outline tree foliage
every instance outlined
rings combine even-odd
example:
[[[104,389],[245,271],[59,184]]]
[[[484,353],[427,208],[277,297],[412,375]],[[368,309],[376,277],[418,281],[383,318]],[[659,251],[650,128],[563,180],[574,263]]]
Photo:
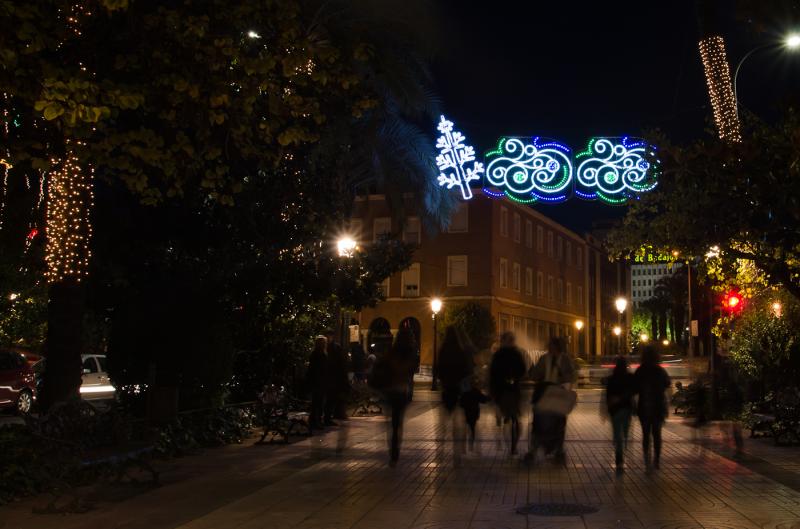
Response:
[[[496,322],[490,311],[484,306],[474,301],[461,304],[456,304],[446,307],[442,323],[442,330],[451,324],[455,326],[468,336],[474,346],[480,351],[488,350],[496,340],[497,336]]]
[[[774,126],[761,122],[750,124],[744,143],[731,145],[710,137],[687,145],[671,145],[664,139],[658,140],[662,171],[658,188],[632,204],[620,228],[611,234],[610,244],[620,254],[634,253],[647,245],[668,251],[679,249],[682,255],[705,256],[712,247],[719,247],[719,267],[732,272],[743,262],[750,262],[769,284],[782,286],[795,297],[800,297],[800,233],[797,229],[800,217],[800,117],[790,108],[781,124]]]

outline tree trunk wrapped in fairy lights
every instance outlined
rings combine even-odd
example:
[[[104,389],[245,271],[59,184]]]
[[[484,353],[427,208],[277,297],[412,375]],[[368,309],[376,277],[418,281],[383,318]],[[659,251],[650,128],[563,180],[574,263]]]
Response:
[[[93,204],[93,173],[91,168],[82,166],[73,149],[75,144],[67,142],[68,152],[60,159],[52,160],[53,168],[50,173],[46,205],[46,251],[47,277],[49,285],[47,348],[47,365],[41,397],[43,409],[49,408],[52,404],[78,396],[81,383],[81,369],[82,333],[85,296],[82,281],[87,275],[91,256],[90,243],[92,232],[90,215]]]
[[[735,99],[731,80],[730,69],[725,49],[724,39],[718,35],[711,35],[702,39],[699,44],[700,53],[703,64],[715,121],[720,138],[725,141],[736,143],[742,141]]]

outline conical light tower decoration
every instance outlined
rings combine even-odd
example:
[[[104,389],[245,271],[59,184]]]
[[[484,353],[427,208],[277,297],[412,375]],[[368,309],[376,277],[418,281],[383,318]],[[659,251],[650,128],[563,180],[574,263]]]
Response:
[[[726,54],[724,40],[720,35],[711,35],[701,40],[699,44],[700,53],[703,64],[715,122],[720,138],[725,141],[733,143],[741,142],[740,124],[737,113],[736,102],[732,86],[729,63]]]
[[[470,182],[480,180],[480,175],[485,171],[482,163],[476,161],[474,147],[465,144],[465,138],[463,134],[453,129],[454,124],[442,115],[437,129],[442,135],[437,139],[436,147],[440,153],[435,160],[440,172],[438,182],[440,186],[446,186],[448,190],[454,187],[459,188],[465,201],[473,197]]]

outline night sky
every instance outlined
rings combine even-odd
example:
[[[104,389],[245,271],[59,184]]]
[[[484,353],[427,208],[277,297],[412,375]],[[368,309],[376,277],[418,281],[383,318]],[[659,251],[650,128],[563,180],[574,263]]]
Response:
[[[712,116],[697,44],[700,35],[694,1],[583,2],[558,1],[536,2],[440,0],[439,26],[443,28],[434,67],[436,90],[441,97],[443,110],[467,136],[480,154],[493,147],[501,135],[540,136],[561,140],[578,153],[591,136],[636,136],[659,127],[676,140],[687,140],[702,136]],[[769,50],[749,58],[739,77],[740,104],[755,112],[768,115],[788,92],[800,92],[800,53],[793,58],[781,50]],[[791,28],[787,18],[779,16],[765,32],[754,32],[754,25],[734,18],[733,3],[726,5],[720,18],[732,66],[751,48],[774,39]],[[622,216],[624,208],[587,203],[574,198],[560,205],[536,205],[545,213],[577,230],[588,229],[593,221]]]

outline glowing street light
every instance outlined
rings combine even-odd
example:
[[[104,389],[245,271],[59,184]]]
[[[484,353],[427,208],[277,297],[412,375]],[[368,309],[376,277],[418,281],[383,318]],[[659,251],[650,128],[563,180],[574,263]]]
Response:
[[[340,238],[337,242],[337,246],[339,257],[352,257],[356,248],[357,248],[357,244],[355,240],[348,236]]]
[[[621,314],[626,310],[628,301],[623,297],[620,297],[615,300],[615,306],[618,312]]]
[[[248,37],[254,39],[260,39],[261,37],[256,31],[252,30],[249,30],[247,34]]]
[[[622,328],[618,325],[613,327],[613,334],[618,337],[620,337],[622,333]]]
[[[581,332],[584,326],[584,322],[578,318],[574,323],[574,325],[577,331],[577,350],[578,354],[582,354],[582,347]]]
[[[431,390],[435,392],[438,388],[437,373],[436,367],[438,354],[437,349],[437,314],[441,311],[443,304],[441,299],[436,297],[431,299],[430,306],[432,312],[433,326],[433,356],[432,379]]]
[[[737,84],[739,72],[742,66],[748,58],[758,51],[770,48],[780,47],[793,52],[800,49],[800,33],[790,33],[781,41],[775,42],[771,42],[755,47],[743,56],[736,66],[733,78],[733,83],[734,100],[738,120],[738,91]]]
[[[649,341],[649,337],[646,333],[642,333],[639,337],[641,342],[646,343]]]
[[[663,345],[665,346],[669,346],[670,342],[668,339],[664,339],[662,342]]]
[[[781,317],[782,313],[782,304],[778,301],[776,301],[771,304],[771,309],[775,317]]]
[[[785,47],[791,49],[797,49],[800,45],[800,34],[794,33],[788,36],[785,41]]]

